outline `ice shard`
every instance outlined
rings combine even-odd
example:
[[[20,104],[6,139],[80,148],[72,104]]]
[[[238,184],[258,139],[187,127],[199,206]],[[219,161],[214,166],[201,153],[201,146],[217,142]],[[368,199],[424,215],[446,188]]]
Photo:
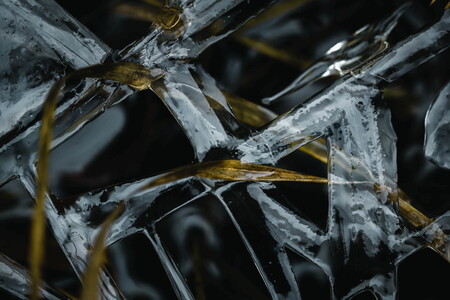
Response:
[[[428,110],[425,120],[425,141],[424,146],[425,156],[435,164],[443,168],[450,169],[450,93],[450,83],[447,83],[433,102]]]

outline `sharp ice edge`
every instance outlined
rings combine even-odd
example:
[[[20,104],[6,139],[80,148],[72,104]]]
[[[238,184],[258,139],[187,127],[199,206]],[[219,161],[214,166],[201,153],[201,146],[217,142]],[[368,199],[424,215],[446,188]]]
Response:
[[[35,115],[41,108],[44,98],[52,83],[65,72],[65,66],[77,69],[101,62],[110,50],[81,24],[70,16],[53,1],[48,0],[37,2],[30,0],[10,0],[0,3],[2,18],[0,22],[0,36],[3,41],[9,41],[0,47],[1,67],[1,74],[9,74],[9,78],[3,75],[0,84],[0,109],[1,113],[0,124],[0,137],[17,126],[25,126],[34,119],[30,114]],[[73,32],[71,28],[77,28],[78,32]]]
[[[424,146],[425,156],[435,164],[443,168],[450,169],[450,81],[445,86],[439,93],[428,109],[425,119],[425,139]]]
[[[253,199],[258,202],[261,209],[266,219],[267,226],[273,229],[270,231],[275,231],[278,238],[283,244],[291,246],[291,248],[299,252],[312,261],[316,261],[315,256],[316,254],[314,248],[320,245],[325,239],[323,233],[313,224],[295,214],[269,197],[264,191],[275,187],[273,185],[256,183],[248,185],[247,190]]]
[[[249,193],[238,197],[230,195],[230,190],[240,186],[245,185],[249,188],[249,183],[230,183],[210,192],[220,200],[241,238],[260,274],[270,294],[273,299],[301,299],[300,292],[293,273],[292,268],[289,263],[289,259],[284,249],[284,245],[269,227],[259,227],[267,222],[266,216],[255,213],[260,210],[259,204],[254,199],[256,198]],[[264,184],[254,184],[256,190],[264,187]],[[251,226],[247,225],[249,219],[257,219]],[[258,222],[261,217],[263,222]],[[256,203],[257,207],[254,207]]]
[[[30,276],[27,270],[23,267],[0,252],[0,288],[10,293],[16,297],[23,300],[29,299],[29,292],[31,283]],[[66,299],[63,295],[48,287],[47,285],[43,284],[40,289],[41,294],[44,299],[51,300]]]
[[[328,50],[322,58],[304,71],[288,86],[276,94],[261,101],[266,104],[270,104],[319,79],[331,76],[337,76],[341,77],[344,75],[360,68],[386,49],[388,46],[387,40],[390,34],[397,24],[399,19],[411,4],[405,3],[391,14],[391,15],[375,24],[366,25],[356,31],[352,37],[337,43]]]
[[[154,91],[161,98],[176,117],[181,126],[184,130],[192,145],[197,158],[202,161],[206,153],[213,148],[230,148],[238,143],[232,132],[239,128],[239,126],[226,101],[225,98],[217,87],[215,82],[210,76],[200,69],[196,72],[199,82],[198,84],[191,73],[195,71],[193,66],[179,64],[174,66],[166,72],[163,80],[163,84],[155,84]],[[222,114],[222,118],[218,117]],[[228,118],[223,115],[228,115]],[[216,103],[209,103],[213,101]]]
[[[397,44],[385,55],[377,61],[365,71],[365,76],[378,78],[382,80],[386,83],[391,83],[406,73],[410,71],[426,61],[450,47],[450,10],[446,10],[440,20],[428,28],[416,34],[410,36],[403,41]]]
[[[179,299],[188,300],[195,300],[195,298],[192,294],[183,276],[174,262],[161,243],[160,239],[156,232],[154,227],[149,227],[144,233],[150,241],[158,256],[174,289],[176,294]]]
[[[92,225],[95,220],[96,216],[92,214],[94,207],[96,211],[106,215],[115,207],[120,203],[125,202],[125,210],[112,225],[110,233],[105,242],[106,245],[110,245],[130,235],[142,230],[144,228],[136,227],[136,221],[152,208],[161,196],[175,187],[185,184],[192,184],[192,178],[181,179],[171,183],[146,189],[142,189],[159,176],[154,177],[124,184],[107,189],[89,193],[81,196],[77,199],[76,203],[66,208],[63,213],[58,216],[60,223],[65,223],[70,224],[71,230],[64,237],[64,241],[69,241],[71,235],[79,236],[90,243],[94,241],[99,228]],[[174,201],[166,204],[159,210],[159,214],[148,219],[148,226],[152,225],[177,209],[205,195],[210,188],[208,185],[200,184],[198,192],[189,199],[174,199]],[[106,194],[109,199],[106,201],[102,201]]]
[[[347,99],[351,99],[353,93],[363,97],[367,93],[369,97],[374,97],[378,94],[377,90],[418,66],[450,46],[450,13],[448,9],[439,21],[425,30],[395,45],[385,55],[372,65],[363,67],[364,71],[356,77],[346,75],[331,86],[312,98],[276,119],[261,132],[257,132],[236,148],[241,152],[241,161],[268,164],[275,164],[278,160],[311,141],[325,134],[330,126],[339,118],[339,114],[348,103]]]

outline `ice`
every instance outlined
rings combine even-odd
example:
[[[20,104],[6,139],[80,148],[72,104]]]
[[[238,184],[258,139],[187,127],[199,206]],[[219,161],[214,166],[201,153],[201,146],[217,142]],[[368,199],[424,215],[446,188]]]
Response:
[[[66,72],[68,68],[77,69],[101,62],[110,50],[78,22],[52,1],[7,0],[0,3],[2,18],[0,22],[0,38],[8,43],[2,42],[0,48],[1,70],[2,76],[0,94],[1,115],[0,122],[0,135],[2,142],[6,135],[11,135],[25,127],[30,123],[35,120],[36,114],[40,110],[45,96],[52,83]]]
[[[424,146],[425,156],[434,163],[440,167],[450,169],[450,90],[450,83],[447,84],[440,92],[429,108],[425,120],[425,141]]]
[[[320,137],[327,137],[329,161],[328,175],[329,207],[327,229],[323,230],[285,205],[281,194],[274,196],[269,192],[278,188],[275,184],[259,182],[247,183],[224,182],[198,178],[184,178],[158,186],[148,187],[159,175],[96,190],[79,196],[71,202],[62,203],[48,196],[46,207],[48,221],[56,239],[78,276],[84,271],[91,245],[98,233],[100,222],[120,203],[125,203],[125,211],[114,223],[105,244],[110,245],[133,234],[144,234],[155,250],[179,299],[195,299],[184,276],[161,240],[155,224],[189,203],[207,196],[219,201],[226,211],[251,257],[272,299],[301,299],[301,294],[286,252],[287,248],[315,263],[328,277],[332,285],[334,299],[346,299],[366,289],[373,291],[381,300],[397,299],[396,271],[401,260],[417,250],[432,244],[439,253],[448,259],[448,213],[422,229],[411,231],[404,226],[397,207],[396,136],[391,123],[389,110],[384,104],[380,90],[391,82],[447,48],[449,44],[449,10],[437,23],[386,50],[386,39],[406,6],[402,7],[378,25],[364,27],[350,40],[337,44],[303,77],[293,82],[291,87],[297,87],[332,73],[341,76],[333,85],[258,130],[250,131],[237,120],[214,79],[193,60],[209,46],[230,34],[267,5],[271,1],[179,1],[172,8],[180,12],[180,23],[170,30],[158,26],[147,36],[118,53],[119,59],[136,61],[145,66],[165,73],[151,88],[166,105],[184,131],[194,149],[196,162],[221,159],[239,159],[244,162],[272,165],[302,146]],[[27,77],[28,69],[17,75],[17,81],[3,75],[1,85],[7,92],[1,99],[0,185],[18,176],[31,195],[35,194],[36,180],[34,165],[39,121],[35,119],[49,86],[68,71],[103,61],[110,50],[51,1],[10,0],[1,4],[1,33],[8,42],[0,47],[6,75],[13,68],[23,67],[25,59],[38,66],[32,75],[50,75],[46,77]],[[53,147],[63,143],[88,122],[135,91],[123,85],[91,79],[81,81],[73,94],[67,89],[60,101],[56,119],[57,127]],[[426,154],[443,166],[449,162],[434,152],[449,149],[436,145],[434,132],[448,126],[448,84],[428,112]],[[24,286],[28,279],[24,271],[2,257],[0,274],[19,274],[9,286]],[[107,272],[103,269],[101,291],[102,299],[121,299],[122,295]],[[21,50],[31,35],[37,48],[33,53]],[[73,107],[80,108],[80,115],[71,113]],[[223,23],[215,30],[214,22]],[[38,68],[49,68],[50,74]]]
[[[273,1],[267,0],[243,0],[221,1],[205,0],[207,1],[184,1],[184,0],[174,5],[180,13],[180,19],[182,23],[171,36],[161,28],[155,30],[147,36],[130,47],[119,53],[125,59],[132,57],[138,57],[141,63],[149,68],[160,67],[168,69],[173,61],[180,63],[184,60],[197,57],[208,47],[224,38],[233,32],[246,21],[250,19]],[[218,23],[220,30],[213,29]]]
[[[450,11],[446,9],[440,21],[421,32],[410,36],[404,41],[395,45],[391,51],[376,61],[374,65],[366,72],[372,76],[381,78],[387,83],[391,83],[406,73],[418,66],[416,65],[423,63],[432,57],[440,53],[450,47]]]
[[[9,0],[0,2],[0,33],[3,41],[0,47],[1,70],[0,121],[0,186],[18,176],[31,195],[35,194],[34,165],[37,146],[40,110],[48,90],[54,81],[72,69],[77,69],[102,62],[111,50],[53,1]],[[121,100],[130,92],[130,88],[113,86],[95,87],[95,81],[87,81],[87,84],[81,84],[73,89],[71,96],[63,97],[56,112],[57,125],[56,136],[53,147],[65,140],[77,131],[91,118],[99,114],[105,107]],[[76,234],[72,237],[75,242],[79,237],[81,242],[64,245],[64,240],[70,231],[70,223],[63,218],[58,218],[57,210],[49,201],[47,208],[49,222],[55,233],[55,237],[74,266],[76,272],[80,277],[84,267],[84,258],[80,261],[78,255],[87,255],[88,251],[82,237]],[[106,287],[104,295],[117,295],[113,284],[107,283],[108,279],[103,275]],[[73,114],[70,108],[77,101],[80,114]]]
[[[295,108],[279,117],[261,131],[256,133],[244,142],[238,146],[243,161],[272,164],[312,140],[324,135],[332,124],[338,121],[340,113],[346,110],[348,105],[352,103],[352,98],[375,98],[378,94],[378,90],[384,87],[388,83],[398,78],[415,67],[431,58],[437,53],[441,52],[450,46],[450,25],[449,10],[443,16],[440,21],[423,31],[399,43],[390,49],[384,56],[362,68],[359,73],[349,74],[337,81],[331,86]]]
[[[378,94],[378,90],[373,87],[361,85],[357,83],[358,79],[347,76],[345,80],[340,80],[328,89],[306,103],[297,107],[291,111],[274,120],[268,127],[251,137],[243,143],[238,146],[238,150],[242,153],[242,160],[248,162],[253,162],[267,164],[274,164],[283,157],[312,140],[322,136],[328,132],[329,126],[338,121],[341,113],[351,101],[352,97],[358,96],[369,97],[374,97]]]
[[[19,299],[29,299],[29,288],[31,283],[30,276],[25,268],[21,266],[0,252],[0,287],[15,296]],[[45,285],[41,287],[41,292],[43,299],[50,300],[57,300],[68,299],[68,298],[55,290]]]
[[[325,77],[334,76],[342,76],[357,69],[366,64],[372,59],[389,47],[387,40],[390,34],[395,27],[399,19],[409,6],[411,4],[407,3],[399,8],[387,18],[380,21],[376,24],[367,25],[355,31],[352,37],[337,43],[326,52],[324,57],[319,60],[309,67],[287,87],[273,96],[262,99],[263,103],[270,104],[292,93],[310,83]]]
[[[329,191],[330,211],[328,220],[330,243],[330,251],[332,255],[333,290],[336,299],[347,299],[360,289],[369,288],[373,291],[382,299],[395,299],[396,289],[396,267],[389,261],[397,256],[392,247],[398,243],[396,235],[400,228],[400,220],[397,214],[394,203],[389,201],[389,194],[396,190],[396,152],[395,145],[396,137],[391,125],[389,112],[384,108],[375,107],[369,98],[359,96],[343,113],[341,120],[337,126],[332,127],[332,134],[329,138]],[[345,185],[332,183],[338,180],[344,180],[356,183]],[[368,268],[360,269],[360,258]],[[348,158],[354,155],[360,159],[355,162]],[[390,257],[381,261],[380,257]],[[368,174],[362,178],[361,174]],[[369,183],[357,183],[363,181]]]
[[[222,202],[250,253],[270,293],[273,298],[300,298],[300,292],[295,280],[287,255],[277,234],[280,231],[270,226],[269,224],[265,224],[270,216],[270,212],[268,213],[263,212],[264,208],[264,204],[258,203],[255,199],[265,200],[258,198],[254,193],[261,192],[261,188],[270,188],[265,184],[231,184],[221,187],[213,193]],[[247,191],[246,193],[239,192],[241,187],[246,185]],[[287,210],[283,207],[278,205],[280,210],[284,212]],[[290,216],[295,218],[291,212]]]
[[[103,62],[111,50],[89,31],[54,2],[50,0],[36,2],[32,0],[9,0],[0,2],[1,17],[0,22],[0,34],[3,41],[0,46],[1,73],[0,84],[0,186],[15,176],[23,173],[30,163],[34,164],[34,155],[37,144],[40,113],[44,99],[51,85],[59,78],[71,70]],[[115,85],[98,87],[95,80],[87,80],[70,89],[70,94],[60,100],[56,114],[56,121],[54,147],[75,133],[90,119],[98,115],[107,107],[119,102],[131,93],[130,88]],[[76,102],[79,114],[70,113]]]
[[[184,130],[192,145],[197,158],[202,161],[209,150],[216,148],[231,148],[237,144],[236,138],[232,134],[236,132],[239,126],[228,104],[212,78],[202,70],[195,70],[194,66],[184,65],[179,65],[167,72],[161,82],[156,82],[154,90],[166,104],[173,114],[177,116],[178,121]]]
[[[369,289],[382,299],[396,299],[396,267],[390,260],[395,261],[427,244],[416,240],[414,247],[410,241],[406,242],[404,235],[411,235],[406,231],[399,234],[402,221],[399,217],[394,203],[390,202],[390,194],[396,193],[396,152],[395,145],[396,137],[391,125],[389,111],[381,104],[379,88],[397,78],[426,59],[435,55],[429,49],[434,47],[433,43],[437,41],[439,46],[448,47],[448,18],[445,14],[440,22],[412,38],[398,44],[380,60],[354,77],[345,77],[318,95],[277,119],[239,146],[244,161],[272,164],[302,145],[314,139],[327,134],[327,128],[331,130],[329,141],[329,196],[330,206],[327,238],[322,244],[320,254],[326,262],[324,270],[330,277],[335,299],[347,299],[362,290]],[[357,260],[363,257],[368,268],[360,269],[361,262]],[[301,229],[305,224],[299,223],[292,231]],[[320,266],[320,261],[314,258],[309,258]],[[432,233],[442,227],[434,225]],[[440,252],[445,256],[448,251],[444,248]],[[382,262],[380,257],[391,257]],[[351,182],[351,184],[338,184],[341,182]],[[351,278],[348,274],[355,274],[355,278]],[[422,57],[416,54],[422,51]],[[446,109],[439,109],[442,114]],[[296,224],[292,221],[283,223]]]

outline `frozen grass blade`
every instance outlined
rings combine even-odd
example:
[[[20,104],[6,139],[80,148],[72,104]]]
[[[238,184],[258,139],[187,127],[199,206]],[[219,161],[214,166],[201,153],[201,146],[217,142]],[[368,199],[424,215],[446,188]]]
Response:
[[[278,168],[249,163],[244,163],[238,160],[222,160],[220,161],[212,161],[181,167],[168,172],[158,177],[153,181],[140,189],[143,190],[156,186],[176,181],[190,177],[196,177],[214,180],[229,181],[261,181],[274,182],[281,181],[300,182],[323,183],[328,183],[327,179]]]
[[[65,80],[85,78],[95,78],[116,81],[130,86],[139,90],[144,90],[150,88],[152,82],[162,76],[162,72],[155,70],[151,70],[140,65],[128,62],[117,62],[119,63],[102,64],[93,66],[78,70],[68,74],[64,79]]]

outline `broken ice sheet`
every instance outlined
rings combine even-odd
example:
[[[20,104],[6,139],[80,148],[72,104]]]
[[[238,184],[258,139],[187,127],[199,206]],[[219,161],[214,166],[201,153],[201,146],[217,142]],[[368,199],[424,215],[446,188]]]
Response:
[[[74,69],[78,69],[102,62],[111,50],[53,1],[47,0],[37,2],[32,0],[9,0],[0,2],[0,36],[2,40],[0,47],[0,176],[0,185],[14,177],[23,175],[35,162],[40,114],[45,96],[55,80]],[[68,88],[59,101],[55,119],[56,119],[54,146],[68,138],[91,119],[100,114],[105,108],[125,98],[131,92],[130,88],[109,83],[99,86],[95,80],[86,80]],[[78,105],[75,114],[73,105]]]
[[[215,147],[221,148],[236,145],[228,142],[230,140],[228,134],[235,133],[234,127],[235,123],[224,99],[208,75],[202,74],[198,69],[197,76],[187,68],[180,67],[178,68],[173,68],[174,73],[165,78],[160,88],[160,94],[163,94],[166,102],[170,104],[171,108],[181,125],[190,136],[195,146],[201,149],[198,152],[203,154]],[[354,98],[363,97],[364,103],[360,105],[361,111],[368,112],[363,109],[371,106],[368,104],[370,96],[376,96],[378,92],[376,88],[364,86],[357,86],[358,79],[350,78],[352,79],[345,78],[346,82],[339,87],[337,85],[334,90],[339,97],[321,97],[321,99],[313,99],[314,104],[309,104],[302,109],[297,110],[299,118],[291,118],[284,123],[279,120],[277,124],[293,130],[285,130],[284,137],[280,136],[280,132],[272,131],[273,135],[268,135],[269,131],[266,131],[266,135],[260,135],[262,141],[265,136],[272,138],[269,142],[273,145],[280,142],[281,138],[285,138],[285,144],[297,146],[299,140],[305,137],[301,134],[309,134],[316,136],[329,133],[328,127],[332,126],[337,120],[335,118],[341,117],[341,113],[350,105],[358,104]],[[208,9],[208,4],[213,3],[212,1],[202,2],[201,5],[195,6],[196,1],[183,1],[183,3],[193,4],[193,6],[186,6],[186,13],[185,17],[190,17],[189,22],[197,23],[186,31],[185,39],[182,46],[178,42],[158,44],[156,39],[143,40],[147,42],[146,48],[140,48],[142,51],[141,62],[146,63],[150,66],[153,63],[152,58],[159,56],[161,65],[169,69],[175,65],[184,65],[186,61],[168,61],[163,50],[167,50],[169,54],[174,54],[171,58],[184,58],[184,53],[191,54],[205,48],[209,45],[208,36],[208,31],[204,30],[204,23],[208,23],[213,22],[219,12],[215,10],[217,7],[221,8],[220,14],[225,12],[221,11],[231,9],[238,3],[249,3],[249,1],[217,1],[209,7],[212,11]],[[56,215],[56,211],[54,207],[48,206],[50,223],[55,224],[59,224],[58,228],[54,229],[59,236],[59,242],[63,241],[63,247],[69,257],[73,258],[75,268],[79,269],[83,265],[86,253],[85,245],[91,243],[94,231],[91,229],[97,225],[96,221],[98,217],[94,206],[101,206],[103,201],[108,198],[108,193],[93,196],[88,194],[83,202],[81,198],[75,205],[65,211],[66,215],[62,214]],[[263,211],[268,218],[261,220],[268,223],[274,229],[271,233],[273,239],[284,237],[281,233],[286,232],[284,238],[289,237],[297,238],[306,232],[303,220],[293,217],[280,206],[277,202],[262,195],[262,191],[259,184],[253,184],[251,192],[257,199],[252,199],[260,205],[267,208]],[[357,144],[347,146],[353,150],[353,146],[358,155],[362,156],[361,161],[366,163],[369,170],[367,178],[373,179],[382,187],[395,185],[390,182],[396,176],[391,174],[392,170],[395,170],[395,164],[386,167],[386,170],[379,170],[385,167],[382,162],[378,162],[377,158],[386,159],[383,155],[384,152],[389,153],[390,157],[395,156],[395,149],[383,148],[383,145],[390,145],[381,137],[378,141],[376,135],[364,136],[364,138],[361,152]],[[152,205],[152,196],[155,201],[160,195],[156,188],[153,192],[149,191],[150,195],[146,196],[146,201],[138,201],[142,199],[135,199],[127,202],[128,212],[119,221],[115,226],[116,229],[125,229],[127,226],[134,227],[134,222],[138,219],[143,222],[148,221],[143,226],[149,225],[149,219],[139,214],[148,207]],[[176,273],[176,267],[168,258],[167,250],[165,250],[163,245],[158,241],[158,237],[149,233],[152,242],[156,245],[160,251],[160,255],[164,260],[165,265]],[[210,122],[203,124],[206,127],[198,129],[187,121],[191,118],[185,118],[190,114],[195,116],[195,112],[199,110],[206,113],[204,117]],[[195,200],[184,192],[181,196],[171,198],[174,202],[171,207],[166,200],[164,204],[167,209],[167,213],[188,202]],[[371,204],[378,204],[374,200],[385,200],[386,196],[382,189],[381,193],[373,186],[368,188],[367,194]],[[384,242],[385,233],[381,232],[387,225],[383,223],[377,227],[374,221],[378,216],[369,216],[368,224],[376,227],[373,231],[366,234],[370,244],[371,233],[379,234],[384,238],[380,239]],[[275,163],[277,159],[289,153],[290,149],[285,151],[273,147],[274,153],[279,152],[279,154],[274,161],[269,161],[270,156],[266,158],[258,156],[257,150],[254,157],[249,157],[250,160],[257,161],[261,160],[267,163]],[[205,47],[190,53],[184,51],[195,49],[187,47],[191,45],[190,37],[194,38],[196,33],[202,33],[195,36],[197,41],[208,41],[202,44]],[[346,204],[345,200],[357,202],[362,202],[363,195],[361,195],[361,187],[357,187],[355,192],[354,190],[348,192],[354,194],[356,199],[344,199],[337,204]],[[357,230],[360,224],[356,222],[360,219],[358,213],[364,215],[364,208],[356,207],[355,212],[356,216],[352,216],[356,224],[350,224]],[[183,278],[174,275],[173,280],[181,284],[178,285],[180,291],[186,290],[186,298],[190,299],[189,295],[189,291],[184,288],[183,283]],[[133,233],[132,230],[128,232],[124,230],[116,230],[110,238],[110,242],[114,238],[118,239],[124,235]],[[266,266],[265,272],[272,272],[274,269],[281,273],[289,270],[290,266],[282,265],[282,268]],[[359,132],[363,130],[367,124],[364,123],[363,126],[352,126],[352,134],[358,131],[357,137],[365,134]],[[301,117],[307,115],[307,112],[314,112],[318,114],[318,119],[311,118],[301,121]],[[276,249],[270,249],[262,254],[274,256],[282,246],[276,244]],[[362,119],[353,120],[354,122],[374,122],[370,115],[363,115]],[[212,135],[213,140],[205,139],[210,143],[216,140],[223,142],[213,144],[200,147],[207,143],[203,141],[207,135]],[[287,264],[285,256],[281,255],[276,259],[270,261],[279,262],[283,261]],[[391,211],[388,204],[386,210],[381,209],[381,217],[383,217]],[[274,280],[269,283],[274,285],[274,290],[280,291],[278,284]],[[306,245],[297,245],[301,248],[307,248],[312,244],[303,239]],[[248,241],[248,247],[256,250],[255,242]],[[124,199],[120,193],[116,193],[117,201],[121,201]],[[81,206],[85,205],[86,211],[77,210],[77,205]],[[144,56],[149,53],[143,50],[153,50],[154,57],[150,55]],[[380,282],[379,278],[375,278],[371,284],[375,285]],[[187,188],[192,188],[194,180],[186,184]],[[241,219],[236,222],[242,224],[246,217],[244,214]],[[385,230],[391,235],[393,229],[389,227]],[[228,155],[228,151],[222,151],[220,155]],[[318,113],[321,107],[328,111]],[[296,226],[291,233],[289,225]],[[236,144],[240,141],[233,136],[233,140]],[[221,128],[224,124],[233,129]],[[283,220],[295,220],[299,222],[289,222]],[[130,190],[137,186],[130,184]],[[349,195],[342,192],[342,198]],[[30,179],[29,185],[32,186],[34,182]],[[345,101],[347,96],[353,101]],[[355,165],[360,169],[365,169],[360,165]],[[384,179],[383,172],[389,174]],[[356,246],[357,250],[366,251],[367,247],[359,250]],[[391,285],[388,288],[392,288],[392,281],[388,281]],[[101,202],[95,205],[94,200]],[[292,277],[291,278],[289,284],[293,284]],[[286,292],[292,287],[288,285]],[[174,183],[180,187],[180,182]],[[205,188],[210,187],[205,182]],[[336,238],[336,244],[341,243]],[[389,261],[383,261],[383,266]],[[224,116],[231,119],[224,120]],[[242,201],[242,199],[237,198],[236,201]],[[384,121],[389,124],[389,119]],[[253,4],[259,2],[253,0]],[[208,130],[214,130],[213,134]],[[267,143],[266,138],[262,142]],[[376,195],[378,191],[382,195]],[[86,216],[92,216],[92,220]],[[297,291],[294,285],[293,291]],[[179,106],[182,101],[183,107]],[[272,150],[271,146],[266,148]],[[197,13],[198,9],[202,14]],[[302,128],[303,125],[309,128]],[[373,150],[376,153],[369,153]],[[227,199],[223,198],[226,204]],[[380,76],[384,74],[376,73]],[[389,299],[390,294],[385,299]],[[355,110],[351,111],[358,114]],[[241,237],[245,238],[244,233]],[[353,211],[347,211],[348,214]],[[371,265],[377,263],[371,262]],[[288,280],[290,276],[286,276]],[[223,133],[223,140],[221,135]]]
[[[386,49],[390,45],[387,41],[390,34],[397,24],[398,20],[411,4],[407,3],[396,10],[388,17],[375,24],[369,24],[357,30],[352,37],[337,43],[326,52],[325,56],[304,71],[289,85],[283,90],[272,96],[262,100],[264,104],[271,104],[307,85],[322,78],[333,76],[342,76],[362,66]]]
[[[37,2],[29,0],[9,0],[0,2],[0,38],[2,42],[0,46],[0,112],[0,138],[14,129],[18,130],[34,120],[53,81],[66,72],[68,68],[76,69],[98,63],[104,58],[110,49],[105,45],[53,1],[45,0]],[[72,30],[76,28],[76,33]]]
[[[233,116],[230,108],[225,98],[217,87],[214,79],[200,68],[188,65],[177,64],[165,73],[164,77],[154,83],[154,92],[164,101],[166,105],[177,118],[177,120],[183,128],[193,147],[195,153],[198,160],[202,161],[208,151],[214,148],[224,148],[233,146],[237,144],[236,137],[231,133],[237,133],[238,130],[242,130]]]
[[[443,168],[450,169],[450,82],[448,82],[444,88],[440,92],[428,109],[425,121],[425,141],[424,146],[425,156],[435,164]]]

